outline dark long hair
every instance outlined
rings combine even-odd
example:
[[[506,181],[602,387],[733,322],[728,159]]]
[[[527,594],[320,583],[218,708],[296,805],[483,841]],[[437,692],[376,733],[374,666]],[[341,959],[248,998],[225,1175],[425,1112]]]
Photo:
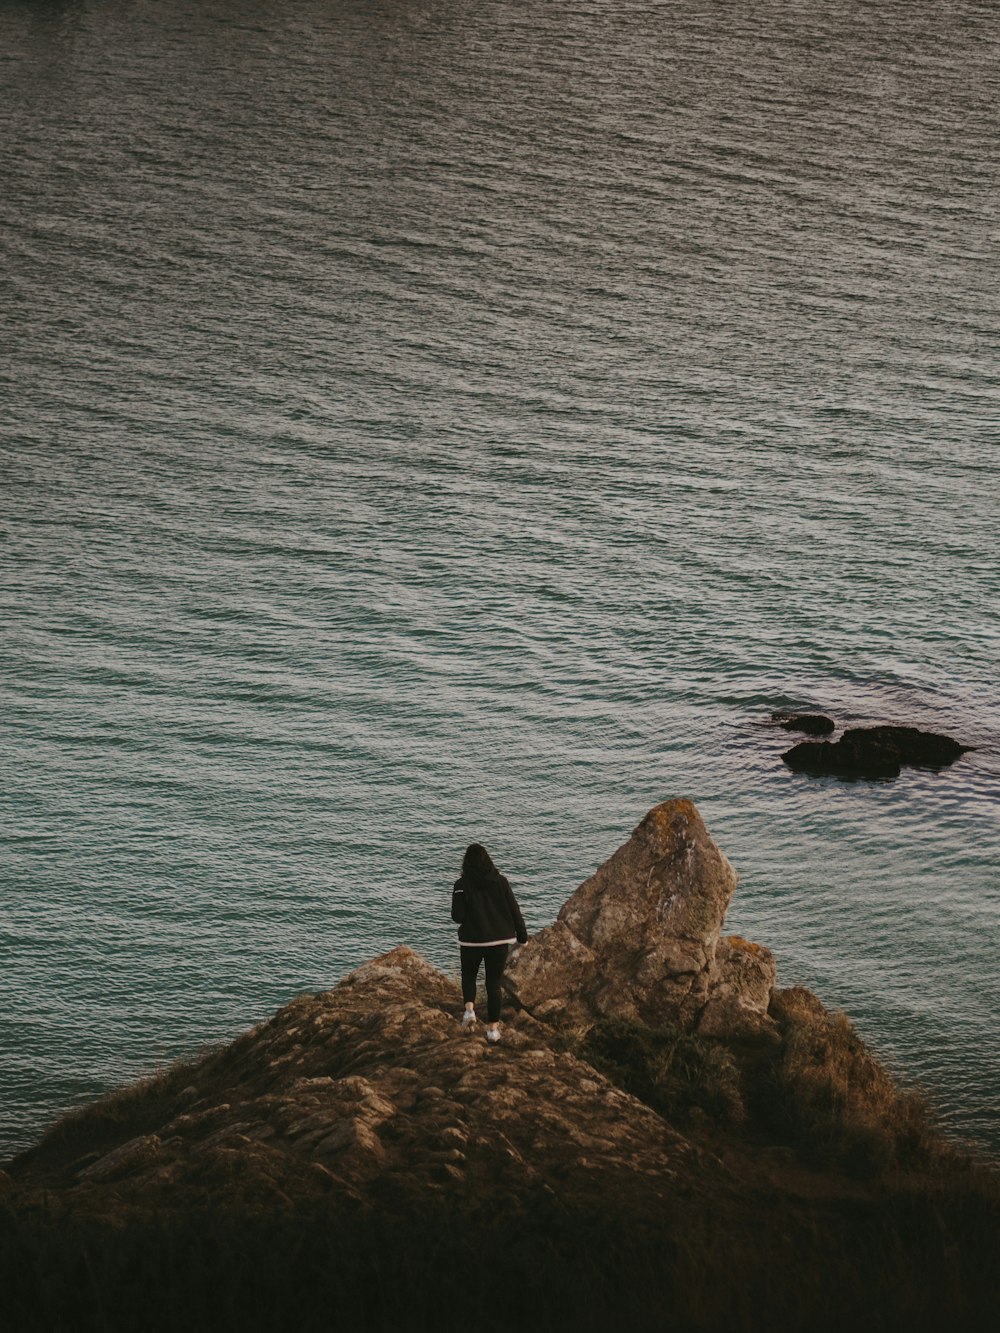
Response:
[[[462,865],[462,877],[473,884],[482,884],[499,874],[487,850],[480,843],[471,843],[467,848],[464,855]]]

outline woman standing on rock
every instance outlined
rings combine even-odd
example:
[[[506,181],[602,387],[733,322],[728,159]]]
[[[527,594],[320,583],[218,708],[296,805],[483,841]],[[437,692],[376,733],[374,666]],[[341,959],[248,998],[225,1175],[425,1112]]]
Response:
[[[484,961],[488,1004],[487,1040],[492,1043],[500,1042],[499,1018],[501,1002],[500,985],[509,945],[527,942],[527,932],[521,912],[508,880],[498,872],[485,848],[477,842],[469,845],[464,855],[461,875],[453,887],[451,916],[459,925],[458,935],[461,959],[462,986],[465,1009],[461,1020],[463,1028],[476,1024],[475,999],[480,964]]]

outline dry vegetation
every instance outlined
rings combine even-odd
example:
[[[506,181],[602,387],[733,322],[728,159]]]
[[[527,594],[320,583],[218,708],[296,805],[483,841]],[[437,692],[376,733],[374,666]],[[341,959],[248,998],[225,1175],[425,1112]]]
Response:
[[[949,1145],[940,1132],[925,1097],[901,1087],[882,1064],[875,1060],[844,1014],[826,1015],[811,992],[794,989],[779,993],[772,1009],[782,1028],[782,1044],[770,1072],[769,1097],[764,1104],[776,1130],[793,1139],[811,1159],[861,1175],[877,1175],[895,1169],[919,1168],[941,1170],[967,1164],[965,1156]]]
[[[793,1148],[804,1165],[830,1169],[858,1179],[883,1180],[890,1174],[911,1171],[966,1178],[978,1171],[985,1183],[994,1177],[942,1134],[927,1098],[902,1086],[872,1054],[843,1013],[830,1014],[810,991],[794,988],[776,993],[770,1014],[778,1023],[780,1038],[735,1044],[703,1038],[670,1025],[658,1028],[609,1019],[584,1033],[564,1035],[563,1041],[617,1083],[649,1104],[671,1122],[687,1129],[708,1124],[725,1129],[729,1137],[740,1136]]]

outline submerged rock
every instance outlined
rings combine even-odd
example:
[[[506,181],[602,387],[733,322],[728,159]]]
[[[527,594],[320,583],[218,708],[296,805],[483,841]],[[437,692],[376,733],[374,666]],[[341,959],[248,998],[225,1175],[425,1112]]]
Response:
[[[712,839],[694,804],[687,800],[671,800],[651,809],[625,844],[568,898],[554,923],[531,938],[511,959],[504,982],[508,993],[535,1017],[584,1025],[609,1017],[694,1027],[703,1017],[716,1035],[728,1029],[729,1020],[743,1033],[767,1030],[766,1012],[775,977],[772,955],[735,937],[720,944],[723,922],[739,876]]]
[[[825,715],[816,713],[795,713],[777,712],[772,715],[772,720],[778,723],[783,729],[791,731],[800,731],[806,734],[816,736],[823,736],[832,734],[835,729],[834,720]]]
[[[910,727],[883,725],[847,729],[836,742],[802,742],[784,753],[781,758],[791,769],[815,774],[827,774],[850,778],[896,778],[904,765],[939,768],[949,765],[970,749],[949,737]]]

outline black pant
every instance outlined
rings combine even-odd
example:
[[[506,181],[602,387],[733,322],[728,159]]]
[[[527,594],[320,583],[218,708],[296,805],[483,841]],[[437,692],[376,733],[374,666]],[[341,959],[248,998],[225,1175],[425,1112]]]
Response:
[[[499,1020],[501,1005],[500,983],[508,952],[508,944],[488,946],[460,946],[463,999],[466,1003],[475,1002],[478,973],[481,962],[485,959],[485,971],[489,1022],[494,1023]]]

